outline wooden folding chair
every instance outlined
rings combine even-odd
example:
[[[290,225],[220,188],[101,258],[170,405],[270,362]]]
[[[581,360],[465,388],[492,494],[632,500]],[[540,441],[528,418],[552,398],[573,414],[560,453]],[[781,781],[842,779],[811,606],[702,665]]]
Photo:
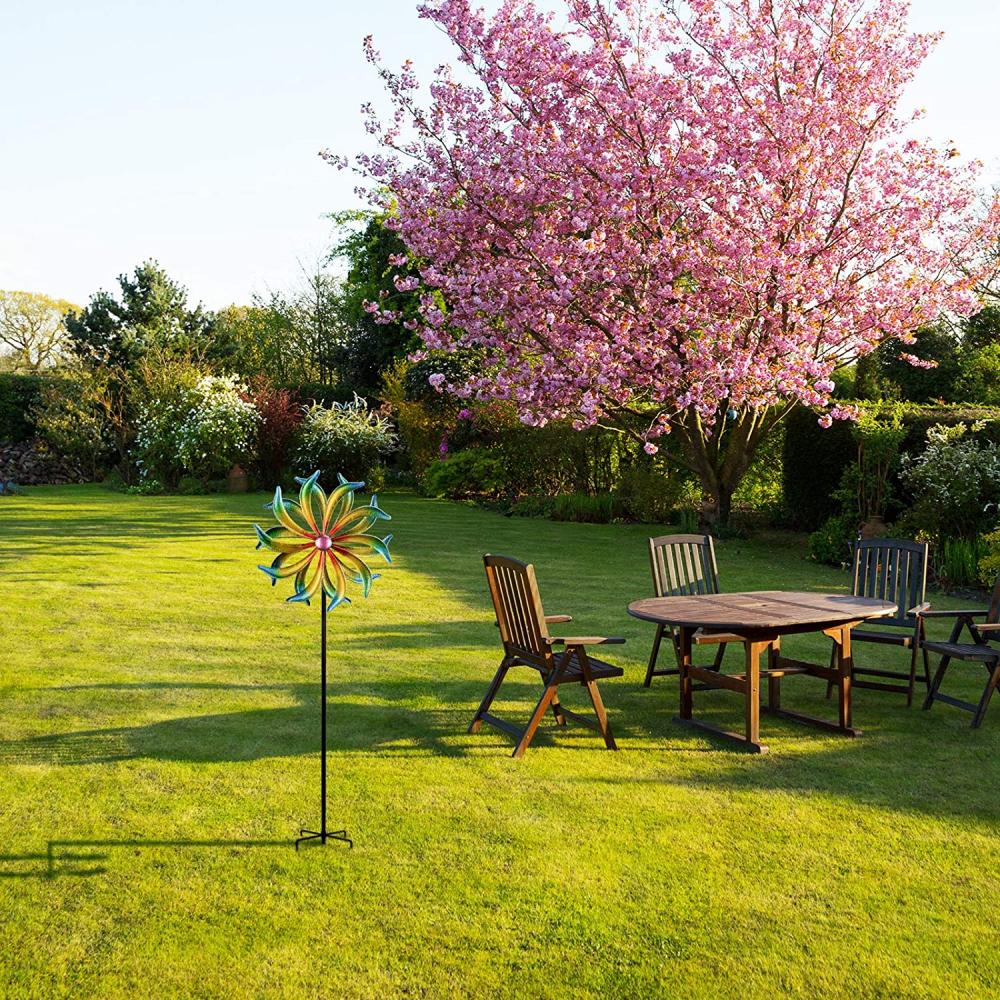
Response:
[[[710,535],[690,534],[679,534],[649,538],[649,554],[655,597],[667,597],[720,593],[713,539]],[[653,676],[679,675],[680,659],[679,636],[671,626],[658,624],[643,686],[649,687]],[[718,644],[712,670],[720,670],[727,642],[743,643],[743,637],[726,633],[704,633],[699,631],[695,638],[697,645]],[[655,669],[662,640],[668,631],[678,667]]]
[[[571,720],[595,729],[601,734],[608,749],[617,750],[597,685],[599,679],[623,676],[623,670],[589,655],[586,650],[589,646],[625,643],[623,638],[573,636],[552,637],[548,625],[572,621],[569,615],[546,616],[538,593],[534,567],[514,559],[486,554],[483,559],[504,652],[503,659],[469,728],[470,733],[476,733],[484,722],[509,734],[517,741],[513,756],[521,757],[531,742],[542,719],[551,705],[558,726]],[[543,692],[525,728],[520,729],[488,712],[509,670],[516,666],[530,667],[541,674]],[[558,686],[568,683],[579,684],[587,689],[596,718],[580,715],[564,707],[558,697]]]
[[[853,583],[852,595],[890,601],[898,605],[897,613],[892,617],[878,619],[876,628],[857,628],[851,631],[851,641],[897,646],[910,651],[909,671],[877,669],[853,664],[852,675],[854,687],[907,694],[907,705],[912,704],[915,683],[918,652],[922,649],[924,683],[929,689],[931,681],[927,652],[921,643],[924,636],[924,614],[930,606],[925,602],[928,544],[907,540],[878,538],[857,541],[854,548]],[[886,683],[889,679],[906,683]],[[827,689],[828,698],[832,689],[831,682]],[[866,676],[880,679],[864,680]]]
[[[1000,684],[1000,645],[992,645],[1000,641],[1000,575],[994,584],[989,608],[985,610],[925,611],[920,614],[921,619],[954,617],[955,621],[948,642],[922,641],[924,651],[941,654],[941,660],[929,687],[923,707],[927,711],[935,701],[941,701],[973,714],[972,729],[981,725],[993,693]],[[971,703],[940,693],[940,686],[951,661],[956,659],[968,662],[980,662],[988,674],[986,685],[978,703]],[[963,627],[967,629],[973,642],[969,643],[959,642]],[[983,617],[985,622],[977,624],[974,619]]]

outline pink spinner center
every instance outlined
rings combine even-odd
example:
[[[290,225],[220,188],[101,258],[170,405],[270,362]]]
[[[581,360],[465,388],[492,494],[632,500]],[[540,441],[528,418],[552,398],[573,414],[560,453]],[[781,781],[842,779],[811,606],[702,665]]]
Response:
[[[332,546],[332,541],[330,537],[324,533],[316,537],[314,544],[316,548],[322,551],[328,551]]]

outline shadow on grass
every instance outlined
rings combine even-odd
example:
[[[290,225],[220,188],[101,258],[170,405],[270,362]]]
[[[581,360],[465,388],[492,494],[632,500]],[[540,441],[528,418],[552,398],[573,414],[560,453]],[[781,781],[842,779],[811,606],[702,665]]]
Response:
[[[264,685],[152,682],[135,684],[97,684],[38,690],[109,691],[219,690],[288,692],[298,704],[166,719],[138,726],[125,726],[52,734],[0,742],[0,765],[82,766],[145,759],[193,763],[224,763],[299,756],[314,753],[318,750],[319,708],[318,684]],[[364,684],[331,684],[328,700],[329,752],[388,757],[460,757],[492,748],[510,749],[511,741],[487,728],[472,738],[466,731],[489,680],[485,676],[482,681],[444,682],[422,679]],[[505,684],[501,698],[508,706],[503,715],[523,725],[541,692],[541,684],[514,679]],[[576,745],[578,732],[593,736],[588,729],[550,726],[551,716],[536,738],[539,746],[554,737],[562,747]],[[582,708],[585,699],[566,692],[567,707]],[[579,742],[580,747],[599,746],[592,738]],[[434,708],[424,704],[430,694],[434,697]]]
[[[46,853],[35,853],[0,855],[0,879],[35,879],[52,880],[58,877],[89,877],[105,873],[105,865],[92,863],[107,861],[107,850],[126,848],[132,850],[163,848],[192,849],[228,849],[274,847],[294,849],[294,840],[290,838],[285,840],[244,839],[164,840],[48,840]]]

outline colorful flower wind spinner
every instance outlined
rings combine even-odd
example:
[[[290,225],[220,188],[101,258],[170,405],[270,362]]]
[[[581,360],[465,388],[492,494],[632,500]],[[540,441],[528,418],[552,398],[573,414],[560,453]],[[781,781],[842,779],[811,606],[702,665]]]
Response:
[[[346,593],[349,579],[362,587],[363,596],[368,597],[373,581],[377,578],[365,560],[375,553],[391,564],[388,545],[392,535],[380,538],[368,532],[378,521],[392,519],[379,506],[375,495],[366,506],[354,507],[354,495],[365,483],[349,482],[340,475],[338,487],[328,496],[318,484],[319,470],[307,479],[295,478],[300,487],[298,502],[284,498],[279,486],[269,507],[274,513],[279,525],[266,530],[257,525],[258,548],[268,548],[278,553],[270,566],[258,566],[275,584],[281,579],[294,577],[294,593],[287,601],[308,603],[321,591],[329,600],[328,611],[343,603],[351,603]]]
[[[314,597],[321,594],[321,823],[318,831],[302,828],[296,846],[303,842],[337,840],[353,845],[345,830],[328,831],[327,823],[327,613],[341,604],[350,602],[347,592],[349,579],[360,586],[366,598],[376,577],[365,560],[375,553],[391,564],[388,546],[392,535],[380,538],[369,532],[377,521],[391,519],[379,506],[375,495],[366,506],[354,507],[354,494],[365,485],[339,476],[339,484],[328,497],[318,483],[319,471],[306,479],[295,478],[300,487],[298,501],[284,498],[279,486],[267,508],[273,510],[278,525],[266,530],[255,524],[259,549],[266,548],[278,553],[269,566],[258,566],[275,584],[282,579],[293,578],[294,592],[286,601],[309,604]]]

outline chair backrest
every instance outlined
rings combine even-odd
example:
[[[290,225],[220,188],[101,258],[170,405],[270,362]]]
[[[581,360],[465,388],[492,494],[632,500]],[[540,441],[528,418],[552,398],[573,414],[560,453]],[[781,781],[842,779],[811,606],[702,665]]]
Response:
[[[547,641],[550,636],[538,590],[533,566],[512,558],[487,554],[484,558],[487,580],[502,640],[507,652],[527,657],[546,659],[552,650]]]
[[[684,596],[719,593],[719,582],[713,542],[711,535],[687,534],[661,536],[649,539],[649,555],[655,593],[656,597]]]
[[[915,625],[915,616],[907,612],[924,601],[926,588],[928,544],[896,539],[877,538],[860,540],[855,544],[853,586],[854,596],[890,601],[898,605],[895,616],[878,619],[877,626],[897,626],[911,628]]]
[[[996,624],[1000,623],[1000,574],[998,574],[992,590],[989,608],[986,621],[991,624]],[[1000,639],[995,633],[991,633],[989,637],[992,639]]]

